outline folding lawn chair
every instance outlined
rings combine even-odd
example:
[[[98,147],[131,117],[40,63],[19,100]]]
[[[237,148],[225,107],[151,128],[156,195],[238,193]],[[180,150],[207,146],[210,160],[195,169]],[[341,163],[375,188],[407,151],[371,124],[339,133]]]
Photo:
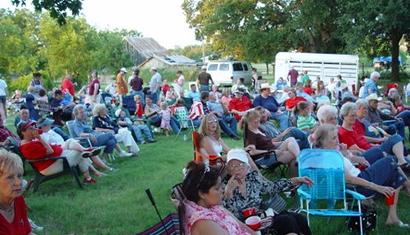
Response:
[[[305,176],[309,177],[313,182],[313,185],[310,187],[303,185],[297,190],[300,197],[300,204],[301,210],[307,214],[308,223],[310,223],[310,215],[329,217],[359,217],[360,233],[362,235],[363,231],[361,201],[366,199],[365,196],[351,190],[346,189],[344,171],[344,160],[342,155],[336,150],[315,149],[304,149],[300,154],[298,163],[299,173],[300,177]],[[358,203],[358,211],[349,210],[347,204],[346,194],[350,194]],[[341,208],[336,208],[336,202],[341,202],[344,204]]]
[[[191,129],[193,133],[194,130],[195,132],[195,127],[193,122],[188,116],[188,112],[186,108],[184,107],[179,107],[175,108],[175,113],[174,115],[175,117],[178,121],[180,125],[180,128],[176,136],[178,137],[182,130],[183,129]]]

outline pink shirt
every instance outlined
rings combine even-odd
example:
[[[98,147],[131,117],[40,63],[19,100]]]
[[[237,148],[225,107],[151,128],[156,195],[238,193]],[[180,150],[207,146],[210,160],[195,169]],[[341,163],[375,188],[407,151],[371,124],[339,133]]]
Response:
[[[190,235],[193,226],[197,221],[202,220],[209,220],[216,223],[230,234],[241,235],[249,235],[248,231],[242,226],[238,222],[233,215],[221,206],[217,205],[210,208],[206,208],[202,207],[191,201],[186,200],[184,201],[185,207],[184,230],[187,235]]]

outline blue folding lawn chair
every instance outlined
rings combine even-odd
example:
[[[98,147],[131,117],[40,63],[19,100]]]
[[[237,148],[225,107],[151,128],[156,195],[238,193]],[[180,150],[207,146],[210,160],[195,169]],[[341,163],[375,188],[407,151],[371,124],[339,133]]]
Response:
[[[308,223],[310,224],[309,215],[329,217],[359,217],[360,229],[360,234],[363,234],[362,214],[361,207],[361,201],[365,200],[365,196],[353,191],[346,189],[344,171],[344,160],[342,155],[336,150],[315,149],[306,149],[301,152],[298,160],[299,176],[308,176],[313,182],[313,186],[310,187],[303,185],[297,190],[300,198],[300,202],[301,210],[307,214]],[[348,209],[346,199],[346,194],[350,194],[358,203],[358,211],[350,210]],[[342,202],[343,204],[340,209],[336,207],[336,202]]]

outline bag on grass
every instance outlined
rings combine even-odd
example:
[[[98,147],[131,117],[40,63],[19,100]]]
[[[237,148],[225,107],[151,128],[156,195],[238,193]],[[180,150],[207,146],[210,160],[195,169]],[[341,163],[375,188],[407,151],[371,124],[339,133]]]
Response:
[[[377,223],[377,213],[376,206],[375,204],[365,205],[362,204],[362,208],[361,206],[363,216],[362,217],[363,232],[368,232],[375,231]],[[349,231],[360,231],[359,217],[348,217],[346,223],[348,227]],[[356,205],[354,208],[355,212],[356,210],[357,212],[358,208]]]

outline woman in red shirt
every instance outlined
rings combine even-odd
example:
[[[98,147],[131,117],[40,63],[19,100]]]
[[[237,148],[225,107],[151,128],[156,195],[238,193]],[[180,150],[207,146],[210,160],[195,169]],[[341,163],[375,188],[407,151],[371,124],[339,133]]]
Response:
[[[93,155],[91,150],[82,154],[81,152],[70,147],[75,144],[71,141],[67,140],[65,144],[65,149],[60,145],[48,144],[41,136],[42,131],[34,127],[35,122],[30,121],[26,122],[22,121],[17,125],[17,132],[22,140],[19,149],[24,157],[29,160],[37,160],[45,158],[51,158],[51,160],[40,161],[33,164],[36,169],[43,175],[52,175],[62,171],[63,169],[63,159],[52,160],[55,158],[62,156],[66,158],[70,166],[78,165],[84,176],[84,183],[89,184],[94,184],[97,182],[89,175],[89,170],[91,166],[91,161],[87,157]]]
[[[244,96],[244,90],[240,88],[238,88],[234,93],[235,95],[236,96],[229,101],[229,109],[231,113],[233,113],[236,120],[239,121],[243,115],[245,115],[248,110],[252,108],[252,103],[248,97],[246,96]]]
[[[0,152],[0,220],[0,235],[24,235],[31,234],[31,227],[28,220],[27,209],[23,196],[21,196],[22,192],[22,182],[23,168],[21,159],[17,155],[2,149]]]
[[[343,123],[341,127],[339,127],[338,134],[340,142],[346,144],[349,149],[353,150],[357,150],[363,153],[371,148],[380,148],[384,152],[388,154],[393,155],[397,158],[398,164],[402,169],[406,171],[410,171],[410,165],[405,161],[404,154],[403,139],[398,135],[394,135],[389,137],[380,145],[376,144],[372,144],[367,141],[363,134],[354,129],[354,125],[357,120],[357,108],[355,103],[348,102],[343,105],[340,110],[340,115],[343,120]]]
[[[288,111],[293,111],[297,104],[302,101],[308,101],[304,98],[299,96],[296,96],[296,90],[294,89],[290,89],[287,94],[288,94],[289,98],[285,101],[285,106]]]

